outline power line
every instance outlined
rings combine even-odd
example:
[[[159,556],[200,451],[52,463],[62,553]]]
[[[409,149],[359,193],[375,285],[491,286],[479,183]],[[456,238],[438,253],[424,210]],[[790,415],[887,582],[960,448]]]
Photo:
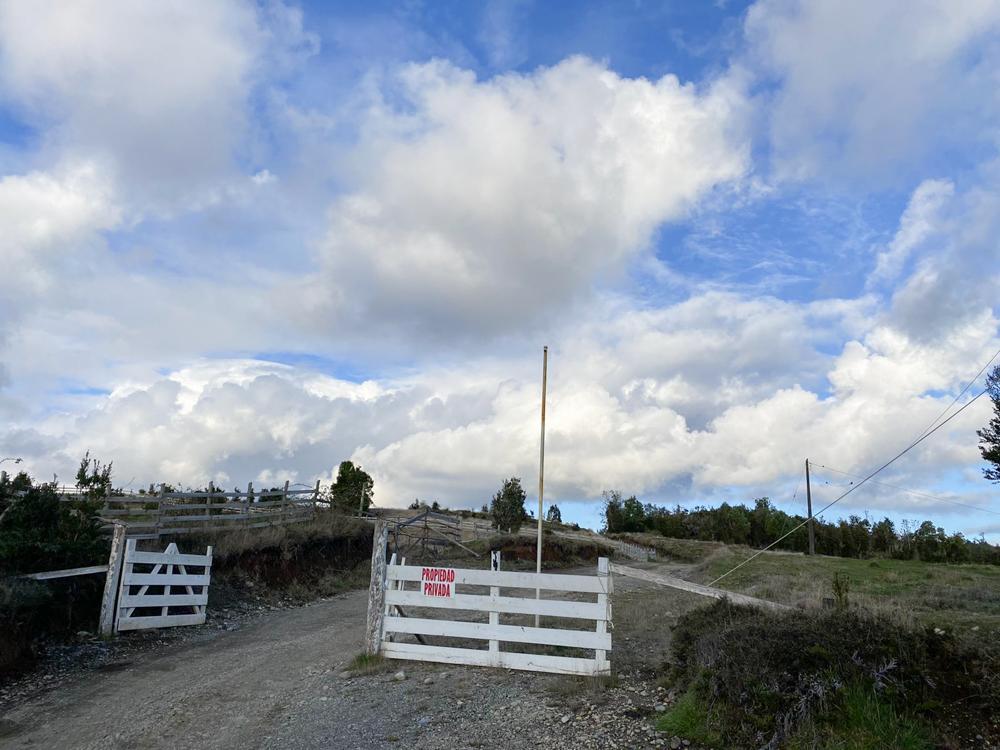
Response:
[[[870,483],[887,487],[913,495],[923,497],[937,501],[964,507],[975,510],[1000,515],[1000,511],[996,511],[991,509],[973,505],[926,493],[913,490],[889,483],[872,480]],[[856,475],[846,472],[821,464],[812,464],[839,474],[860,479],[862,475]]]
[[[990,359],[970,381],[965,386],[959,394],[957,394],[950,404],[931,422],[921,435],[922,437],[944,416],[978,379],[1000,354],[999,348]]]
[[[853,492],[914,448],[968,408],[988,391],[983,390],[966,403],[949,417],[924,433],[894,457],[872,472],[828,504],[817,513],[813,515],[813,519],[820,516],[828,509]],[[747,559],[712,581],[708,585],[713,586],[718,582],[764,553],[807,524],[811,520],[807,519],[773,542],[760,550]]]

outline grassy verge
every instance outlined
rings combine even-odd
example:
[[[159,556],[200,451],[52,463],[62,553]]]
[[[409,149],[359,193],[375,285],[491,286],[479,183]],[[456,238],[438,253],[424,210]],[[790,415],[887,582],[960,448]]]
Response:
[[[766,553],[730,575],[717,584],[723,588],[793,605],[820,606],[825,598],[833,598],[832,581],[837,575],[847,582],[847,600],[851,606],[889,615],[916,624],[930,625],[980,636],[981,640],[995,640],[988,633],[1000,630],[1000,567],[989,565],[929,563],[883,559],[862,560],[820,556],[811,557],[793,553]],[[701,581],[710,582],[753,554],[746,548],[723,546],[705,559],[699,567]]]

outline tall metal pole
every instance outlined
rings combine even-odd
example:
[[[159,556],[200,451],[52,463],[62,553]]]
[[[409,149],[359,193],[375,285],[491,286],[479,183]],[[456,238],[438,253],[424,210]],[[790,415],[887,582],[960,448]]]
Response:
[[[815,540],[813,519],[811,495],[811,489],[809,467],[809,460],[805,459],[805,472],[807,496],[808,522],[808,527],[809,555],[815,555]]]
[[[544,477],[545,420],[546,404],[548,347],[543,346],[543,372],[542,383],[541,416],[540,451],[539,468],[538,512],[537,521],[537,541],[536,572],[541,574],[542,558],[542,553]],[[535,626],[538,627],[540,623],[540,615],[536,614],[535,619]],[[540,599],[540,589],[536,588],[536,600]]]

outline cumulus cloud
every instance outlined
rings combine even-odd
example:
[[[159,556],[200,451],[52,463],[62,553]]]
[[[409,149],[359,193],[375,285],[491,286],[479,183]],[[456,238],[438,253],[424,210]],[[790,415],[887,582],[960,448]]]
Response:
[[[992,129],[1000,109],[995,73],[1000,60],[996,31],[1000,25],[1000,6],[991,1],[947,3],[932,0],[877,2],[761,0],[750,7],[746,17],[747,64],[764,81],[775,86],[766,113],[775,168],[780,175],[796,178],[857,175],[884,180],[913,175],[914,166],[927,160],[945,165],[940,152],[956,157],[956,148],[975,143],[991,145]]]
[[[717,309],[745,310],[760,302],[710,295],[656,315],[636,313],[626,326],[616,317],[592,321],[586,339],[552,352],[546,477],[553,501],[597,498],[603,488],[618,486],[665,503],[719,493],[771,494],[810,457],[848,471],[861,471],[893,454],[927,426],[950,399],[927,391],[952,392],[969,376],[968,363],[998,344],[996,319],[982,320],[964,335],[936,345],[917,342],[892,329],[876,327],[831,359],[813,351],[822,340],[803,323],[817,311],[776,302],[761,314],[786,323],[788,344],[769,353],[788,367],[812,351],[807,369],[826,386],[812,391],[794,382],[788,373],[760,368],[760,361],[669,342],[678,319],[708,337],[727,331],[734,351],[763,347],[755,315],[718,322]],[[68,472],[76,455],[88,449],[115,459],[121,476],[186,483],[268,481],[278,476],[310,484],[316,477],[331,478],[340,459],[351,456],[376,475],[379,503],[397,506],[419,496],[466,507],[481,504],[504,475],[536,476],[539,389],[535,375],[515,360],[489,358],[463,365],[429,366],[408,376],[355,383],[297,368],[250,360],[206,361],[151,380],[121,386],[103,403],[80,414],[53,417],[38,427],[48,446],[45,456],[28,456],[30,462],[51,460],[53,442]],[[907,465],[913,478],[925,478],[975,461],[973,430],[983,422],[988,406],[980,403],[936,437],[931,449],[917,451]],[[870,498],[854,498],[848,507],[870,507]],[[909,507],[898,496],[881,507]]]
[[[104,250],[100,231],[119,225],[121,218],[120,210],[113,200],[110,187],[99,171],[90,164],[79,164],[56,173],[38,172],[0,177],[0,269],[0,352],[15,323],[40,308],[58,303],[65,293],[65,280],[87,272]],[[3,375],[6,368],[0,363],[0,390],[7,384]]]
[[[892,292],[890,318],[894,324],[911,336],[921,339],[939,339],[955,335],[972,322],[992,315],[1000,297],[1000,176],[993,168],[980,183],[966,188],[935,209],[936,219],[916,231],[919,241],[902,240],[913,260],[913,271]],[[897,236],[914,231],[908,222],[913,205],[926,199],[926,183],[917,189]],[[934,188],[948,193],[948,188]]]
[[[126,2],[0,2],[0,96],[44,133],[44,147],[51,160],[82,158],[96,161],[123,186],[135,210],[165,212],[196,207],[217,199],[238,174],[236,157],[247,150],[250,126],[246,107],[254,86],[266,78],[260,66],[267,62],[267,76],[282,72],[315,47],[316,41],[302,29],[301,12],[274,2],[261,8],[259,13],[252,4],[228,0],[209,3],[192,2],[141,4]]]
[[[655,81],[623,78],[599,64],[581,57],[527,75],[509,74],[486,80],[441,61],[406,67],[385,89],[364,118],[354,177],[356,186],[333,205],[322,259],[328,273],[314,285],[312,299],[328,319],[385,323],[431,336],[498,334],[535,322],[544,311],[565,308],[603,276],[620,273],[623,263],[644,249],[657,225],[684,216],[705,192],[740,177],[747,170],[748,149],[741,131],[744,100],[736,81],[724,79],[704,88],[681,84],[673,75]]]

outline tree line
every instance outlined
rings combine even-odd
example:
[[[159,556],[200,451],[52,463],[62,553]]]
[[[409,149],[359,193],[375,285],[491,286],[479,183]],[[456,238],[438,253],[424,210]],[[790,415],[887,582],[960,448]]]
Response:
[[[804,516],[789,514],[775,507],[767,497],[757,498],[752,506],[724,503],[717,507],[671,508],[642,503],[633,495],[625,498],[619,490],[604,492],[603,531],[607,533],[654,532],[666,537],[738,544],[761,548],[788,534],[775,548],[803,552],[808,551],[808,530],[806,526],[792,531],[806,520]],[[937,562],[1000,564],[1000,548],[987,542],[984,537],[969,539],[960,533],[948,534],[931,521],[915,522],[904,520],[897,526],[889,517],[873,522],[867,517],[853,515],[831,523],[817,518],[813,520],[816,552],[824,555],[859,558],[876,556]]]

